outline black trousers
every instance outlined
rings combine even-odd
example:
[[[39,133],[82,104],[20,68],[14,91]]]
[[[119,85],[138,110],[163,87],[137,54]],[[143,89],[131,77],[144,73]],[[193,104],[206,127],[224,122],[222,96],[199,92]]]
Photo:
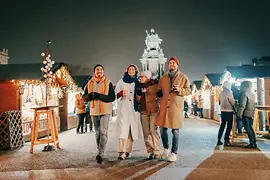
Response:
[[[221,112],[221,121],[222,121],[219,129],[218,136],[218,140],[220,140],[222,136],[226,125],[227,125],[227,126],[224,139],[226,143],[227,142],[229,141],[229,137],[232,129],[233,119],[233,112]]]
[[[204,118],[203,113],[203,108],[199,108],[200,116],[200,118]]]
[[[93,129],[93,124],[92,119],[89,113],[89,112],[85,114],[85,132],[87,132],[87,127],[88,125],[86,124],[89,124],[90,130],[91,132]]]
[[[242,119],[245,129],[248,135],[248,139],[249,138],[251,144],[256,144],[256,135],[252,126],[253,126],[253,119],[249,117],[243,116]]]
[[[80,129],[82,133],[83,132],[84,122],[84,120],[85,114],[77,114],[78,122],[76,131],[79,132]]]
[[[237,117],[236,122],[237,127],[238,131],[238,133],[242,133],[243,124],[242,119],[241,119]]]

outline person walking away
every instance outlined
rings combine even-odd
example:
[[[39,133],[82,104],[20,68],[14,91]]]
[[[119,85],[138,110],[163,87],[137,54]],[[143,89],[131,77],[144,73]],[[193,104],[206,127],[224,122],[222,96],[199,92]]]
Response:
[[[193,112],[196,119],[198,115],[198,101],[196,97],[194,97],[192,105],[193,107]]]
[[[241,94],[239,89],[238,91],[238,88],[234,85],[232,85],[232,90],[235,101],[235,109],[239,109],[240,96]],[[242,130],[244,126],[243,125],[242,119],[240,119],[237,115],[236,120],[237,133],[236,131],[235,133],[239,136],[243,135]]]
[[[200,114],[200,118],[204,118],[203,113],[203,109],[204,101],[201,95],[199,96],[198,109]]]
[[[220,125],[221,123],[221,113],[219,101],[217,101],[215,105],[215,109],[214,110],[216,113],[218,117]]]
[[[78,122],[76,130],[77,134],[81,133],[85,133],[83,131],[84,123],[85,111],[86,113],[85,109],[84,100],[82,98],[82,94],[80,93],[78,94],[76,94],[75,97],[76,100],[75,101],[76,114],[78,119]],[[78,131],[81,130],[81,132]]]
[[[87,124],[89,124],[90,132],[93,132],[93,123],[92,119],[90,115],[90,110],[89,103],[87,102],[85,102],[86,111],[85,118],[85,126],[86,124],[85,128],[85,131],[86,133],[88,128],[87,127],[88,125]]]
[[[218,140],[217,145],[222,145],[221,138],[223,134],[225,127],[227,124],[224,141],[225,141],[224,145],[227,146],[231,146],[231,144],[229,140],[229,137],[232,129],[233,119],[234,110],[235,102],[231,89],[231,84],[227,81],[225,81],[223,85],[223,89],[219,96],[219,100],[221,111],[221,123],[218,134]]]
[[[136,93],[139,88],[138,68],[134,65],[129,65],[126,71],[123,76],[118,82],[116,86],[115,91],[117,95],[118,102],[118,106],[116,124],[116,133],[118,137],[118,150],[119,154],[118,159],[122,160],[131,158],[131,154],[133,146],[133,141],[139,138],[140,131],[142,133],[140,120],[139,117],[139,108],[138,103],[136,97]]]
[[[98,154],[96,157],[97,163],[102,163],[103,157],[104,159],[104,154],[108,138],[109,119],[111,119],[112,109],[112,103],[115,99],[115,94],[112,82],[105,76],[104,71],[104,67],[98,63],[94,68],[94,76],[88,81],[87,86],[84,91],[83,99],[89,102],[90,110],[90,114],[94,123],[94,124]]]
[[[184,106],[185,118],[189,118],[189,117],[187,113],[189,109],[189,107],[186,99],[184,102]]]
[[[156,120],[156,125],[160,127],[162,141],[164,149],[163,153],[160,157],[164,160],[173,161],[177,161],[177,155],[179,140],[179,129],[183,127],[184,116],[183,112],[184,106],[184,97],[191,93],[189,80],[186,75],[182,73],[178,70],[179,62],[177,58],[173,57],[168,60],[168,66],[169,72],[163,75],[160,80],[158,84],[158,90],[157,94],[158,98],[158,101],[160,105],[160,109],[157,115]],[[171,153],[169,156],[169,151],[168,128],[172,129],[172,144]]]
[[[140,111],[141,123],[142,125],[145,144],[148,154],[148,159],[150,160],[155,159],[159,159],[160,157],[160,139],[159,135],[157,131],[157,127],[155,124],[156,116],[158,111],[158,107],[156,99],[157,88],[157,84],[158,82],[152,79],[151,78],[152,74],[151,71],[146,71],[141,73],[140,78],[140,88],[138,92],[137,90],[137,99],[139,103],[140,107]]]
[[[253,124],[254,115],[255,103],[255,97],[254,93],[251,92],[252,87],[252,83],[249,81],[245,81],[241,83],[240,91],[241,91],[239,106],[238,112],[237,115],[239,119],[241,119],[244,125],[246,132],[247,132],[250,143],[250,144],[245,147],[247,148],[257,148],[256,140],[256,136],[254,130],[252,126]]]

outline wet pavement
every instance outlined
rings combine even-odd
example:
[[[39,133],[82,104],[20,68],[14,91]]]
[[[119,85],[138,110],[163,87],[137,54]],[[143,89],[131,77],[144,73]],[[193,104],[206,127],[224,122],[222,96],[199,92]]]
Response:
[[[114,121],[110,122],[109,137],[107,147],[105,161],[101,164],[97,164],[95,160],[96,152],[96,147],[94,133],[76,134],[74,129],[66,132],[60,133],[60,143],[61,149],[56,152],[42,152],[44,145],[38,145],[34,147],[34,154],[29,154],[30,145],[28,142],[22,149],[6,152],[0,152],[0,179],[66,179],[152,179],[178,179],[212,180],[235,179],[255,179],[270,180],[270,141],[258,141],[259,148],[254,150],[246,149],[241,146],[247,145],[247,139],[236,139],[233,147],[216,146],[216,137],[219,125],[211,120],[201,120],[190,118],[185,120],[185,126],[180,132],[180,138],[178,160],[172,163],[156,160],[150,161],[146,160],[147,155],[143,140],[135,140],[134,151],[131,159],[122,161],[117,160],[117,138],[113,136],[114,129]]]

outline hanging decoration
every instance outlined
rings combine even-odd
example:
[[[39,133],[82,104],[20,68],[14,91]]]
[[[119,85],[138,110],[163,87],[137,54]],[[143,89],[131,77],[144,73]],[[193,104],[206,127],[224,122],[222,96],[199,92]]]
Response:
[[[56,63],[52,60],[51,59],[51,55],[47,50],[46,53],[41,53],[41,56],[44,57],[43,63],[43,67],[41,67],[41,71],[43,75],[43,78],[45,78],[45,82],[48,81],[46,82],[51,83],[54,78],[53,79],[53,74],[52,70],[53,64],[54,64]]]

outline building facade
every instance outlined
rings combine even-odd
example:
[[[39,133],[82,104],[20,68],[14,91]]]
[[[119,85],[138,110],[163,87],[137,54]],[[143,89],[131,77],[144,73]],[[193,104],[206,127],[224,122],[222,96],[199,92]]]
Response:
[[[8,64],[8,58],[9,60],[8,53],[8,49],[5,49],[5,48],[1,51],[0,52],[0,64]]]

